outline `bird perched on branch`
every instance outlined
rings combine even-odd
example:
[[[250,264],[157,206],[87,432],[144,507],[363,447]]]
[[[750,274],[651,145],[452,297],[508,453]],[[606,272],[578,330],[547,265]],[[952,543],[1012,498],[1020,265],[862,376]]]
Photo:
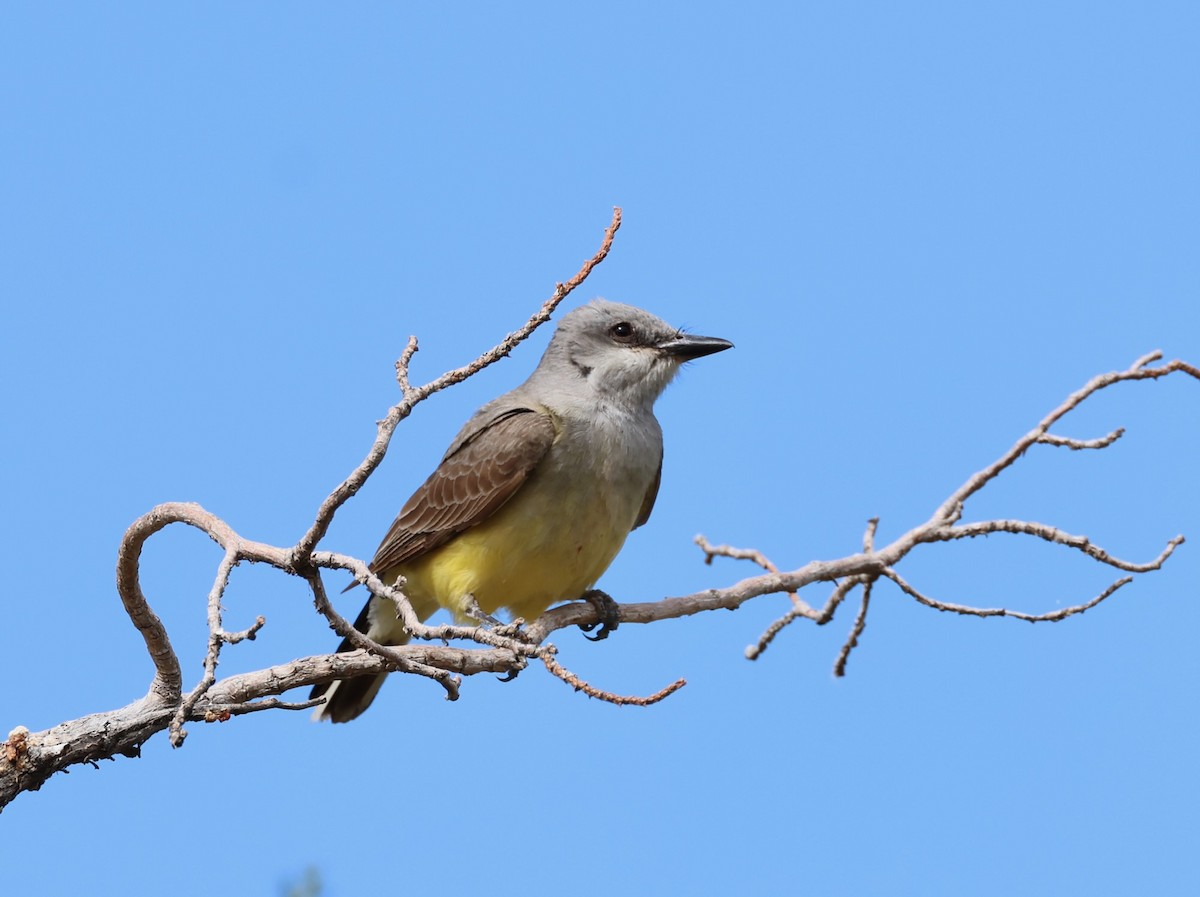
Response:
[[[526,620],[536,618],[554,602],[584,597],[617,555],[630,531],[648,521],[659,487],[663,458],[662,433],[652,406],[684,362],[733,347],[727,340],[686,334],[649,313],[628,305],[596,300],[564,315],[535,371],[522,385],[481,407],[458,433],[436,470],[405,504],[377,550],[369,569],[390,586],[403,576],[401,587],[421,621],[445,607],[460,621],[486,619],[502,608]],[[368,708],[387,673],[350,678],[316,686],[310,696],[326,698],[313,717],[346,723]],[[402,645],[410,638],[392,602],[372,596],[354,626],[382,645]],[[337,650],[355,650],[347,639]]]

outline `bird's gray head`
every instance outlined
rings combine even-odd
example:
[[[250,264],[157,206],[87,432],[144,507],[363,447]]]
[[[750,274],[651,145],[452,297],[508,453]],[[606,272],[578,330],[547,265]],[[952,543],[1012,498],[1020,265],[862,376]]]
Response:
[[[677,372],[683,362],[730,348],[733,344],[723,339],[686,334],[646,311],[632,306],[601,300],[595,300],[570,312],[562,319],[538,368],[536,376],[552,378],[559,388],[583,388],[596,395],[621,404],[646,407],[651,406]]]

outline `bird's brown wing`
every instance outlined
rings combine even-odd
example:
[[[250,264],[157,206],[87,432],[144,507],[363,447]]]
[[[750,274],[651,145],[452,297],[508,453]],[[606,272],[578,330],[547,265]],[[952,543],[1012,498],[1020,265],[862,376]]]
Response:
[[[456,444],[433,473],[405,504],[382,541],[370,565],[372,572],[384,571],[413,559],[444,544],[456,535],[488,518],[512,497],[546,455],[556,436],[555,424],[547,413],[528,408],[518,408],[505,411]]]
[[[662,469],[662,457],[661,457],[654,477],[645,495],[637,518],[632,529],[640,527],[649,520],[660,488]]]

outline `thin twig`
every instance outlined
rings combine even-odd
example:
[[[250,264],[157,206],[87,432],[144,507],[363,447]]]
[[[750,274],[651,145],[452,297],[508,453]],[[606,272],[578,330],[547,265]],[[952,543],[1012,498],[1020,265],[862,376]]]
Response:
[[[874,542],[880,519],[879,517],[873,517],[868,520],[867,527],[864,533],[863,544],[863,551],[870,554],[874,549]]]
[[[410,384],[409,369],[413,358],[418,349],[418,341],[416,335],[410,335],[405,347],[395,365],[397,382],[405,399],[415,401],[414,390]]]
[[[772,622],[762,634],[754,645],[750,645],[745,648],[744,655],[748,660],[756,660],[767,649],[774,639],[783,629],[802,616],[807,616],[798,607],[794,607],[786,613]]]
[[[934,514],[934,518],[944,523],[956,522],[967,499],[1010,466],[1031,446],[1042,439],[1053,425],[1094,393],[1120,382],[1159,378],[1180,371],[1200,380],[1200,369],[1177,359],[1156,369],[1145,366],[1161,358],[1161,352],[1155,351],[1141,357],[1127,370],[1097,375],[1042,419],[1036,427],[1020,439],[996,461],[971,477],[948,497]]]
[[[858,640],[865,628],[874,580],[864,583],[860,608],[848,637],[840,650],[834,665],[834,677],[843,677],[850,653],[858,644]]]
[[[657,692],[648,696],[623,696],[599,689],[591,685],[560,665],[548,652],[538,655],[551,674],[570,685],[576,690],[596,699],[619,706],[649,706],[659,702],[688,684],[685,679],[680,678]]]
[[[461,680],[446,671],[414,660],[389,646],[381,645],[358,630],[332,607],[318,572],[314,570],[306,579],[313,593],[315,608],[330,621],[331,628],[357,648],[363,649],[378,656],[386,662],[390,670],[409,673],[432,679],[444,688],[447,700],[458,700]]]
[[[1088,537],[1066,533],[1054,527],[1031,521],[1009,520],[988,520],[951,527],[932,528],[923,541],[947,541],[997,533],[1003,533],[1027,535],[1074,549],[1102,563],[1127,572],[1142,573],[1158,570],[1177,548],[1186,541],[1182,534],[1170,539],[1160,554],[1150,562],[1136,563],[1115,557],[1100,547],[1092,543]]]
[[[222,641],[228,644],[236,644],[245,640],[255,641],[258,632],[265,626],[266,620],[264,616],[259,615],[251,626],[244,630],[233,632],[221,630]]]
[[[749,560],[771,573],[780,573],[779,568],[759,550],[738,548],[725,544],[713,546],[703,534],[697,534],[693,540],[701,549],[705,555],[705,564],[711,566],[714,557],[721,556],[737,560]],[[806,615],[805,610],[811,610],[810,606],[793,590],[786,593],[796,607],[801,610],[801,615]]]
[[[1133,581],[1133,577],[1127,576],[1117,580],[1097,596],[1086,602],[1043,614],[1031,614],[1004,608],[980,608],[935,600],[919,592],[903,579],[895,570],[888,568],[883,574],[895,583],[907,594],[923,605],[936,610],[964,615],[982,617],[1010,617],[1033,623],[1040,622],[1057,622],[1074,615],[1081,614],[1102,602],[1124,586]]]
[[[226,640],[223,628],[221,602],[232,572],[239,560],[239,547],[236,541],[231,541],[226,547],[225,554],[220,564],[207,600],[209,636],[203,675],[199,684],[183,699],[169,728],[169,739],[173,747],[181,746],[187,735],[183,726],[200,697],[215,683],[220,652]]]
[[[324,697],[320,697],[298,702],[289,702],[274,698],[266,698],[250,702],[208,706],[200,717],[204,722],[224,722],[232,717],[272,709],[292,710],[294,711],[310,709],[323,703]]]
[[[852,628],[835,661],[834,670],[835,677],[843,677],[850,652],[858,645],[858,640],[865,628],[872,590],[875,578],[867,578],[863,585],[863,592],[860,604],[860,608]],[[879,522],[879,517],[870,518],[863,539],[863,549],[867,554],[874,551],[874,542]]]
[[[1039,443],[1068,448],[1072,450],[1101,449],[1108,447],[1124,435],[1125,428],[1118,428],[1104,437],[1088,440],[1079,440],[1053,435],[1047,432],[1037,439]]]

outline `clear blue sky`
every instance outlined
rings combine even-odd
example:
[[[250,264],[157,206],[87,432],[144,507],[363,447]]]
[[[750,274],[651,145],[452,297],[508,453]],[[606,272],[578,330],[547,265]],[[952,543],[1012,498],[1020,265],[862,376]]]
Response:
[[[704,567],[692,535],[761,548],[785,568],[856,551],[867,517],[881,516],[880,539],[905,532],[1086,379],[1157,348],[1200,362],[1200,119],[1196,107],[1200,16],[1194,3],[353,5],[7,4],[0,20],[0,386],[4,420],[1,538],[10,569],[0,645],[0,734],[121,706],[144,693],[153,669],[114,592],[115,549],[127,524],[160,501],[197,500],[249,537],[286,544],[299,537],[322,497],[361,459],[396,392],[391,367],[410,332],[422,338],[413,376],[427,380],[512,331],[596,246],[614,204],[627,216],[613,253],[580,293],[631,302],[738,348],[692,365],[659,403],[668,455],[658,508],[600,583],[620,600],[645,600],[733,582],[755,571],[730,561]],[[599,646],[562,632],[562,661],[600,686],[645,694],[682,675],[690,685],[652,710],[601,706],[533,668],[512,685],[479,676],[453,705],[426,681],[392,681],[362,720],[337,728],[280,712],[192,730],[182,751],[155,736],[143,756],[61,774],[0,816],[4,891],[271,895],[315,864],[333,897],[391,890],[539,889],[564,894],[1197,894],[1200,595],[1200,384],[1176,380],[1114,389],[1060,430],[1086,438],[1126,425],[1128,437],[1104,453],[1035,450],[968,508],[968,517],[1012,516],[1057,524],[1137,561],[1152,558],[1176,532],[1192,537],[1169,564],[1082,618],[1045,626],[937,615],[883,585],[846,680],[829,672],[853,613],[822,629],[796,625],[756,664],[741,655],[787,600],[619,633]],[[1067,550],[999,537],[919,551],[900,571],[941,599],[1044,611],[1091,598],[1116,575]],[[528,374],[548,333],[508,360],[420,409],[399,433],[384,467],[336,521],[326,547],[366,555],[472,409]],[[227,597],[229,626],[268,617],[259,641],[227,650],[222,672],[252,669],[329,649],[336,642],[295,583],[270,570],[241,568]],[[172,631],[188,676],[200,677],[205,595],[220,555],[202,534],[174,529],[153,540],[146,556],[144,589]]]

